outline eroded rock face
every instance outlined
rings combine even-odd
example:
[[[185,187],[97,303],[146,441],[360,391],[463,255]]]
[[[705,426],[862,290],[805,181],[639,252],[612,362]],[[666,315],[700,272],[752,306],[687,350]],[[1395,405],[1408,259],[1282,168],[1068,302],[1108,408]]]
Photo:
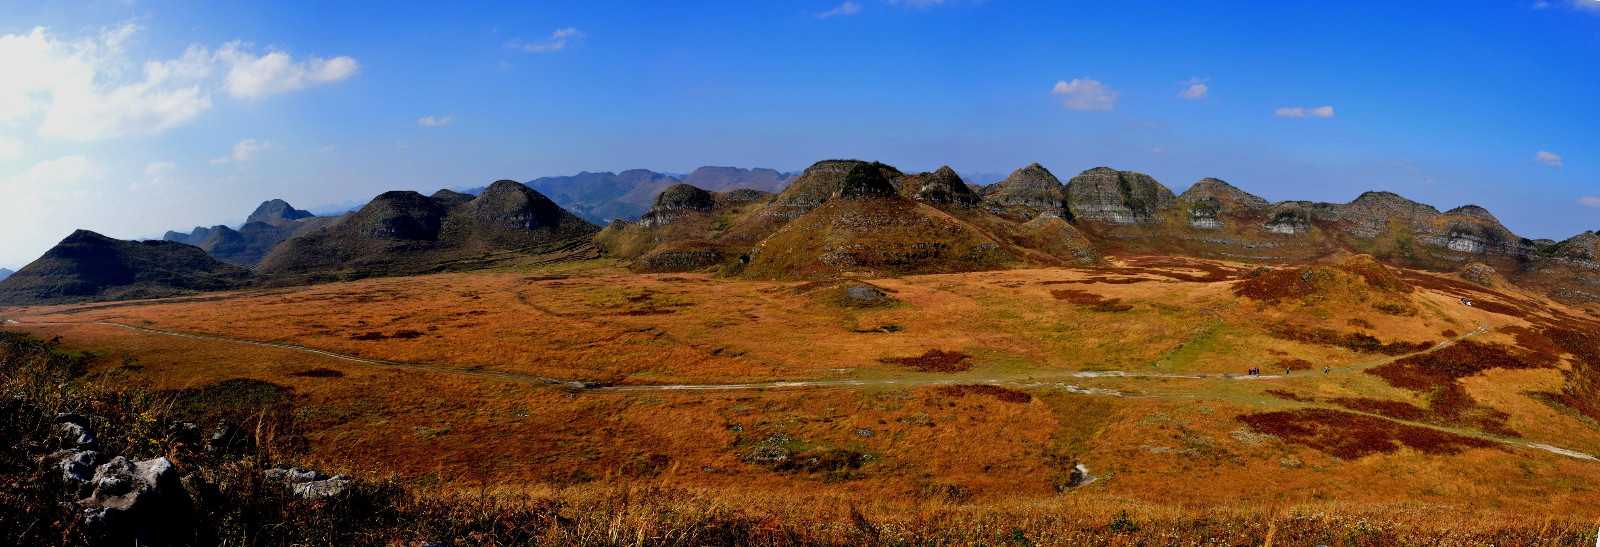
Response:
[[[1077,219],[1116,225],[1157,224],[1165,221],[1159,212],[1174,205],[1178,199],[1172,192],[1153,178],[1145,174],[1115,170],[1107,167],[1099,167],[1084,172],[1072,178],[1066,185],[1067,207]]]

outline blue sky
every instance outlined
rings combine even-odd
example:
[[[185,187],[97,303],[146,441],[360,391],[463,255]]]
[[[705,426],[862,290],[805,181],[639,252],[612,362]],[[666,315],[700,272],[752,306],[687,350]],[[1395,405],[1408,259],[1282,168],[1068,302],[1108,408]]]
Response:
[[[302,208],[369,197],[385,190],[477,186],[491,181],[638,167],[682,173],[705,164],[797,170],[826,157],[876,159],[913,171],[949,165],[962,172],[1006,172],[1037,161],[1063,178],[1099,165],[1149,173],[1179,192],[1202,177],[1215,176],[1269,199],[1348,201],[1367,189],[1389,190],[1443,209],[1477,202],[1525,237],[1563,239],[1600,223],[1600,0],[1476,2],[1021,2],[1016,0],[731,2],[545,2],[529,4],[402,2],[200,2],[196,1],[0,2],[0,196],[0,219],[9,234],[0,244],[0,267],[20,268],[77,227],[124,238],[155,237],[167,229],[237,222],[262,200],[281,197]]]

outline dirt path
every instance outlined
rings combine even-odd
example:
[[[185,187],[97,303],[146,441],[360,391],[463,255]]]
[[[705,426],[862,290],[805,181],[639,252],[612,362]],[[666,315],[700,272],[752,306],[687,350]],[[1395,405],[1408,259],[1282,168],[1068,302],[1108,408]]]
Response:
[[[1212,380],[1254,380],[1323,375],[1315,371],[1282,375],[1243,376],[1224,374],[1207,375],[1152,373],[1133,373],[1122,371],[1094,371],[979,378],[926,378],[863,380],[829,380],[730,384],[694,384],[609,386],[516,373],[455,368],[439,365],[387,361],[357,357],[297,345],[159,330],[107,321],[71,322],[22,322],[7,320],[12,325],[69,326],[93,325],[113,327],[141,333],[169,336],[204,341],[252,345],[312,354],[357,364],[540,385],[550,385],[591,392],[618,392],[741,390],[754,390],[811,387],[850,387],[873,386],[912,387],[972,382],[1021,388],[1055,389],[1081,395],[1127,397],[1139,395],[1101,388],[1088,388],[1060,382],[1040,381],[1055,378],[1166,378]],[[1497,442],[1507,445],[1540,450],[1588,461],[1600,461],[1600,457],[1554,446],[1495,437],[1480,432],[1397,419],[1380,415],[1334,407],[1328,408],[1365,415],[1401,424],[1432,429]],[[1412,356],[1435,352],[1467,338],[1489,332],[1489,324],[1485,323],[1473,331],[1445,341],[1426,350],[1335,369],[1339,373],[1357,372]]]

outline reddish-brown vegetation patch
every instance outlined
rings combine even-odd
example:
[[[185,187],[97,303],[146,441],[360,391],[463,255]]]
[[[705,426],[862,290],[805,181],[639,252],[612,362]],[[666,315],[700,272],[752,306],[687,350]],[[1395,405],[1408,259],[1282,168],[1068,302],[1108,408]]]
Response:
[[[1395,423],[1381,418],[1329,409],[1312,408],[1239,416],[1239,420],[1257,432],[1278,436],[1289,442],[1304,445],[1342,459],[1355,459],[1374,454],[1395,452],[1402,448],[1408,448],[1433,455],[1453,455],[1469,448],[1486,448],[1496,446],[1493,442],[1422,427]]]
[[[1079,305],[1088,306],[1091,311],[1104,312],[1116,312],[1132,310],[1133,305],[1122,304],[1120,299],[1106,299],[1096,294],[1085,291],[1072,289],[1051,290],[1052,296],[1058,300],[1064,300]]]
[[[884,361],[894,364],[905,366],[919,372],[960,372],[970,370],[972,365],[967,360],[971,357],[965,353],[932,349],[919,356],[914,357],[890,358]]]
[[[1277,389],[1267,389],[1264,393],[1282,399],[1300,402],[1315,402],[1314,398],[1308,397],[1289,391]]]
[[[1369,256],[1359,255],[1337,265],[1327,266],[1318,265],[1267,271],[1255,270],[1243,281],[1234,287],[1235,294],[1259,300],[1278,300],[1288,298],[1303,298],[1329,295],[1354,277],[1359,277],[1365,290],[1391,294],[1412,293],[1412,288],[1387,268]]]
[[[1041,282],[1042,285],[1075,284],[1132,284],[1136,283],[1158,281],[1154,279],[1141,277],[1127,277],[1111,278],[1104,276],[1094,276],[1080,280],[1054,280]]]
[[[1474,426],[1498,434],[1513,436],[1518,435],[1505,427],[1506,413],[1479,405],[1456,380],[1496,368],[1513,369],[1535,368],[1541,365],[1514,356],[1503,346],[1463,340],[1435,352],[1410,356],[1366,371],[1382,378],[1392,385],[1422,393],[1429,404],[1430,421]]]
[[[1551,328],[1541,334],[1555,346],[1572,355],[1572,366],[1564,389],[1559,398],[1562,403],[1592,418],[1600,419],[1600,338],[1591,330],[1572,330]]]
[[[935,391],[942,396],[953,398],[960,398],[969,394],[993,396],[1003,402],[1016,403],[1025,403],[1033,401],[1031,395],[1020,390],[991,385],[949,385],[936,387]]]
[[[324,368],[315,368],[309,370],[291,373],[292,376],[318,378],[334,378],[343,377],[344,373],[336,370]]]
[[[1392,418],[1413,421],[1423,421],[1427,416],[1427,410],[1402,402],[1368,398],[1346,397],[1337,397],[1328,401],[1351,410],[1376,414]]]
[[[1385,343],[1373,336],[1362,333],[1343,333],[1327,328],[1309,329],[1295,325],[1279,323],[1268,327],[1268,333],[1276,338],[1303,343],[1344,347],[1353,351],[1391,355],[1399,355],[1428,349],[1433,344],[1426,342],[1411,343],[1403,342],[1395,342]]]
[[[1446,339],[1451,339],[1455,338],[1459,336],[1458,332],[1452,329],[1446,329],[1439,334]]]

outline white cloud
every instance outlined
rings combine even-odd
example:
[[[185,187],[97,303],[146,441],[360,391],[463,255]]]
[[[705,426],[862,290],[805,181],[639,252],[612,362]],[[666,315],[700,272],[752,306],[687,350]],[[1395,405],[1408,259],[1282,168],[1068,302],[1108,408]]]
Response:
[[[1423,181],[1422,182],[1423,185],[1431,185],[1435,183],[1437,181],[1434,179],[1427,179]]]
[[[301,89],[315,84],[340,81],[353,75],[360,69],[356,59],[346,56],[330,58],[311,57],[297,63],[286,53],[275,51],[260,56],[241,50],[242,42],[236,41],[224,45],[215,55],[218,60],[231,66],[223,84],[230,94],[238,98],[253,99],[284,92]]]
[[[159,188],[171,186],[179,182],[168,176],[176,167],[175,163],[160,161],[148,163],[143,174],[149,178],[131,183],[128,188],[131,191],[137,191],[146,188]]]
[[[0,102],[0,123],[16,123],[43,114],[38,130],[41,135],[77,141],[89,141],[130,135],[153,135],[190,122],[213,105],[198,81],[209,73],[204,49],[191,47],[180,58],[164,61],[146,61],[134,78],[124,76],[131,63],[124,43],[141,28],[131,22],[101,30],[96,36],[73,40],[60,39],[43,27],[36,27],[28,33],[0,36]]]
[[[170,172],[176,167],[175,163],[160,161],[148,163],[143,174],[150,176],[162,175]]]
[[[436,118],[433,116],[427,116],[417,120],[416,124],[420,126],[432,127],[443,126],[449,124],[453,120],[453,116],[445,116],[441,118]]]
[[[1562,157],[1556,154],[1542,150],[1541,149],[1531,161],[1544,165],[1552,167],[1560,168],[1564,167]]]
[[[191,122],[213,107],[211,92],[220,86],[236,97],[253,98],[347,77],[356,71],[356,60],[344,56],[331,59],[312,58],[295,64],[286,53],[275,52],[259,57],[241,50],[241,42],[228,43],[214,53],[202,45],[191,45],[177,59],[136,61],[125,46],[142,28],[130,22],[103,29],[93,36],[73,39],[59,37],[43,26],[25,33],[0,36],[0,112],[0,124],[16,124],[41,116],[37,132],[43,136],[82,142],[129,136],[152,136]],[[216,81],[219,66],[229,67],[222,81]]]
[[[1600,1],[1592,0],[1572,0],[1571,5],[1576,9],[1594,14],[1600,15]]]
[[[818,19],[826,18],[838,15],[847,15],[854,14],[860,11],[862,7],[858,2],[852,1],[847,1],[836,7],[826,11],[820,12],[814,14]]]
[[[548,52],[566,49],[569,45],[574,46],[581,44],[587,35],[574,27],[568,27],[554,31],[549,38],[535,42],[524,43],[519,39],[513,39],[504,44],[509,48],[532,52]]]
[[[924,8],[941,5],[946,1],[944,0],[891,0],[892,3],[901,4],[920,8]]]
[[[0,161],[8,161],[20,157],[22,153],[22,148],[23,144],[20,140],[0,135]]]
[[[1205,83],[1211,79],[1207,78],[1192,77],[1191,79],[1180,83],[1180,85],[1186,86],[1176,96],[1181,99],[1203,99],[1208,97],[1209,89]]]
[[[1086,78],[1069,81],[1058,81],[1050,93],[1060,95],[1064,107],[1073,110],[1098,111],[1108,111],[1113,109],[1115,100],[1119,97],[1120,92],[1112,90],[1096,80]]]
[[[1578,199],[1579,204],[1587,207],[1600,208],[1600,197],[1588,196],[1584,196]]]
[[[1330,118],[1334,116],[1334,111],[1332,106],[1323,106],[1312,108],[1277,108],[1274,113],[1279,117],[1300,118]]]

